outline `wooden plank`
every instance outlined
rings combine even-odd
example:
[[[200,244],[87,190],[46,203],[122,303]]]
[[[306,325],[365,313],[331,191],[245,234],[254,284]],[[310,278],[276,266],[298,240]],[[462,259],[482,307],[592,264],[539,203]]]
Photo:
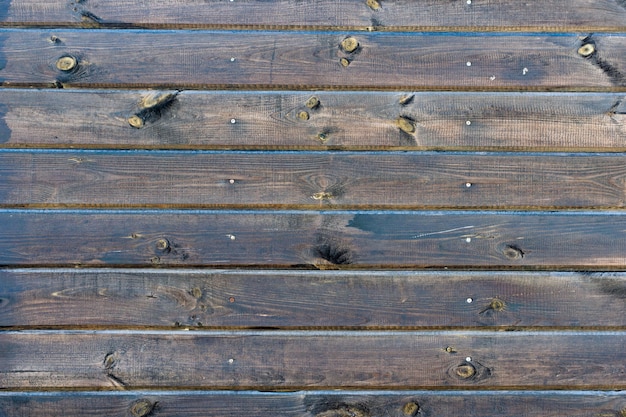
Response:
[[[177,91],[148,91],[130,92],[108,91],[5,89],[0,97],[0,147],[56,147],[226,149],[325,149],[499,150],[626,151],[626,98],[624,94],[564,93],[494,93],[412,92],[396,93],[375,92],[355,93],[329,92],[183,92],[167,97]],[[142,104],[151,99],[157,102],[164,96],[166,106],[157,107],[156,111],[144,111]],[[413,121],[414,133],[403,131],[398,126],[400,116]],[[133,128],[127,120],[141,114],[143,128]],[[308,121],[297,116],[303,111],[308,114]]]
[[[625,269],[626,217],[620,212],[535,212],[505,213],[499,212],[376,212],[204,211],[124,210],[120,211],[38,210],[1,210],[0,215],[0,265],[47,266],[151,266],[184,266],[308,268],[425,268],[429,267],[615,269]]]
[[[472,1],[443,2],[435,0],[420,1],[418,8],[411,0],[388,1],[344,0],[298,1],[294,0],[248,1],[149,0],[134,4],[108,0],[96,0],[69,2],[61,0],[13,0],[0,3],[0,18],[4,26],[31,25],[62,25],[85,26],[203,28],[211,27],[230,28],[242,27],[285,28],[327,28],[350,27],[361,30],[448,30],[452,28],[490,30],[530,30],[543,31],[576,30],[581,31],[624,30],[626,18],[626,5],[620,0],[556,0],[524,3],[510,0],[494,2],[476,0]]]
[[[452,391],[355,392],[309,391],[293,393],[232,392],[198,391],[165,392],[161,391],[138,391],[134,392],[51,392],[46,393],[0,392],[0,412],[7,417],[32,417],[44,415],[54,417],[68,417],[114,415],[141,415],[143,410],[148,410],[161,417],[218,415],[228,417],[238,417],[242,415],[253,417],[263,417],[268,415],[314,417],[337,416],[350,414],[361,417],[370,417],[380,415],[394,417],[443,415],[453,417],[495,417],[521,415],[528,417],[539,417],[565,415],[572,417],[620,417],[626,405],[624,392],[534,391]]]
[[[164,388],[293,390],[298,389],[333,388],[402,389],[479,387],[486,388],[538,388],[625,389],[626,355],[623,349],[626,332],[294,332],[263,331],[259,332],[158,332],[28,331],[0,332],[0,344],[4,352],[0,368],[0,378],[5,389],[52,389],[61,388],[102,389]]]
[[[4,29],[0,31],[0,55],[5,63],[0,75],[3,86],[38,87],[124,87],[181,88],[364,89],[418,90],[425,89],[591,90],[608,91],[626,91],[626,36],[622,34],[600,34],[584,37],[573,34],[481,34],[449,34],[401,33],[225,31],[35,30]]]
[[[127,152],[111,151],[0,151],[0,207],[66,207],[257,208],[339,208],[346,209],[399,208],[424,209],[453,208],[621,208],[625,206],[626,155],[622,154],[586,155],[570,155],[398,153],[258,152],[217,152],[199,153],[160,151]]]
[[[448,271],[426,272],[324,272],[177,270],[164,272],[157,270],[110,270],[104,269],[62,270],[0,269],[0,326],[6,328],[86,328],[186,327],[191,328],[281,328],[289,329],[326,328],[394,329],[491,327],[513,329],[536,327],[562,328],[567,327],[626,328],[626,276],[622,273],[590,273],[454,272]]]

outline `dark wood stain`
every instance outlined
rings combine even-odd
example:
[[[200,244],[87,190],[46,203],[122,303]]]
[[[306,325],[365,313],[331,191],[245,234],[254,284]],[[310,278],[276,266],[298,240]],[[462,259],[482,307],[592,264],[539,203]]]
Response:
[[[110,389],[115,386],[102,368],[103,346],[116,346],[121,352],[119,362],[109,373],[126,388],[230,388],[249,389],[352,388],[375,387],[391,389],[449,387],[516,387],[528,389],[566,388],[575,385],[584,389],[625,389],[623,375],[626,370],[622,357],[613,353],[620,350],[626,340],[624,332],[559,332],[551,334],[516,332],[479,332],[469,338],[465,332],[451,332],[424,334],[383,332],[373,333],[290,333],[266,331],[240,334],[204,333],[103,333],[90,331],[68,333],[62,332],[48,333],[44,339],[33,333],[13,332],[0,334],[0,342],[7,347],[0,369],[5,388],[39,388]],[[476,369],[475,377],[461,378],[454,372],[460,366],[470,366]],[[442,349],[448,345],[456,346],[460,355],[450,355]],[[14,372],[25,363],[30,364],[27,372]],[[523,359],[511,361],[510,352]],[[368,363],[369,367],[358,367],[355,363]],[[44,356],[55,360],[36,360]],[[533,352],[543,352],[540,357]]]
[[[464,89],[552,90],[593,89],[605,91],[615,86],[615,75],[605,70],[598,72],[597,68],[578,56],[575,35],[506,35],[490,36],[443,34],[435,36],[417,33],[403,34],[382,32],[358,34],[361,48],[349,54],[350,67],[343,67],[338,61],[346,54],[338,47],[345,35],[332,33],[312,35],[307,33],[202,31],[196,32],[101,30],[97,32],[65,29],[54,33],[65,42],[62,50],[50,45],[47,34],[36,30],[13,29],[7,33],[5,45],[28,44],[31,48],[18,50],[5,47],[2,52],[6,57],[3,87],[49,87],[55,79],[65,87],[108,87],[112,88],[166,86],[173,89],[230,88],[310,89],[319,88],[404,90],[409,89]],[[617,70],[626,64],[626,38],[620,34],[599,34],[594,37],[611,51],[610,65]],[[54,62],[62,55],[74,51],[80,61],[76,72],[61,75],[55,66],[41,63]],[[154,65],[144,65],[156,59],[150,55],[152,46],[158,44],[158,59]],[[388,70],[393,70],[393,76],[370,76]],[[437,62],[438,71],[428,71]]]
[[[411,329],[428,328],[498,327],[577,328],[626,327],[626,319],[623,315],[626,281],[623,273],[473,272],[438,272],[256,271],[207,271],[49,270],[1,270],[0,276],[3,286],[0,295],[0,321],[5,327],[32,328],[88,328],[92,326],[164,328],[187,326],[194,328],[282,328],[286,329],[329,328]]]
[[[151,0],[136,6],[114,0],[102,0],[76,1],[70,8],[65,0],[42,1],[12,0],[11,7],[6,7],[1,23],[7,26],[48,26],[53,25],[82,27],[92,22],[110,27],[235,28],[255,28],[259,26],[266,28],[296,29],[311,28],[328,29],[348,27],[360,30],[455,30],[478,31],[482,30],[571,31],[590,31],[623,30],[626,11],[623,0],[553,0],[530,4],[509,0],[492,3],[443,2],[436,0],[421,1],[418,8],[411,0],[388,1],[350,0],[325,0],[311,3],[292,0],[235,2],[214,2],[208,8],[203,1]],[[97,19],[82,20],[85,15],[95,15]]]
[[[291,153],[259,152],[213,152],[203,153],[142,151],[122,153],[111,151],[0,151],[0,207],[65,208],[72,207],[237,208],[360,209],[379,208],[394,209],[484,208],[511,209],[596,208],[615,209],[625,207],[626,157],[622,154],[553,155],[549,154],[473,154],[349,152],[335,153],[307,152]]]
[[[324,417],[531,416],[626,417],[626,257],[625,177],[626,2],[619,0],[473,1],[407,0],[253,0],[239,1],[0,0],[0,416],[91,415],[154,417],[187,415]]]
[[[297,122],[296,114],[312,94],[297,92],[193,92],[157,91],[157,97],[175,95],[175,102],[141,129],[133,129],[128,122],[129,117],[142,111],[141,102],[156,92],[121,92],[105,90],[22,90],[6,89],[0,99],[6,110],[3,121],[13,133],[4,139],[3,147],[106,148],[251,149],[383,150],[392,149],[430,150],[573,151],[626,151],[626,133],[624,129],[624,94],[556,93],[413,93],[411,102],[400,104],[407,93],[364,92],[315,92],[321,104],[310,112],[314,115],[305,124]],[[415,122],[415,135],[406,135],[396,127],[396,120],[401,114]]]

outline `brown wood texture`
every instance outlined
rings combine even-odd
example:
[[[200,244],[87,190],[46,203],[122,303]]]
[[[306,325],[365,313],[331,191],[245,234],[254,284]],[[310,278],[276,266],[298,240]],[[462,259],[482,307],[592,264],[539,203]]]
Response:
[[[621,417],[626,409],[626,398],[623,392],[595,392],[553,391],[524,392],[516,391],[419,391],[366,393],[351,391],[342,392],[320,391],[308,391],[292,393],[282,393],[191,391],[172,392],[154,391],[129,392],[42,393],[0,393],[0,411],[4,417],[25,417],[45,415],[51,417],[110,416],[140,415],[142,410],[147,410],[160,417],[216,415],[230,417],[248,416],[263,417],[270,415],[289,417],[295,416],[314,417],[352,415],[360,417],[371,417],[379,415],[394,417],[420,416],[477,417],[494,417],[522,415],[528,417],[562,416],[577,417]]]
[[[186,270],[112,270],[106,269],[70,270],[10,270],[0,270],[0,325],[5,328],[181,328],[266,328],[289,329],[326,328],[398,329],[447,328],[497,328],[501,329],[540,328],[626,328],[626,277],[623,273],[473,272],[438,271],[434,272],[242,271]]]
[[[238,212],[181,210],[177,211],[124,211],[2,210],[0,214],[0,266],[182,266],[310,268],[426,268],[430,267],[481,268],[512,268],[625,269],[624,248],[626,244],[626,217],[620,212],[576,212],[566,213],[526,212],[374,212],[242,211]]]
[[[3,87],[74,87],[195,88],[374,89],[444,89],[577,90],[626,91],[626,37],[622,34],[595,34],[591,36],[572,34],[472,34],[377,33],[337,32],[206,31],[56,30],[36,30],[0,29],[0,80]],[[587,44],[592,52],[585,57],[578,50]],[[343,40],[350,37],[353,41],[342,47]]]
[[[444,208],[623,208],[626,204],[626,156],[622,154],[553,155],[549,154],[401,153],[377,152],[372,153],[284,152],[210,152],[206,153],[137,151],[130,152],[72,151],[0,151],[0,207],[67,207],[254,208],[356,209],[391,208],[431,209]]]
[[[180,28],[217,27],[221,28],[244,27],[295,28],[313,27],[322,28],[353,27],[362,30],[443,30],[453,28],[467,30],[529,30],[552,31],[576,30],[580,31],[623,30],[626,26],[626,4],[619,0],[559,0],[522,2],[510,0],[494,2],[481,0],[467,1],[447,1],[429,0],[417,2],[409,0],[332,0],[310,1],[284,0],[275,1],[245,0],[226,1],[186,0],[153,0],[131,3],[112,0],[65,1],[61,0],[6,0],[0,4],[0,22],[6,26],[34,26],[65,25],[92,27],[106,26],[121,27],[169,27]]]
[[[5,389],[47,389],[64,388],[87,389],[181,388],[234,389],[300,389],[331,388],[402,389],[478,387],[544,389],[563,388],[623,390],[626,386],[623,348],[626,338],[625,332],[374,332],[279,332],[273,331],[249,332],[148,332],[84,331],[36,332],[0,332],[0,344],[4,346],[4,358],[0,365],[0,379]]]
[[[402,93],[370,92],[238,92],[184,91],[166,99],[176,91],[46,90],[4,89],[0,98],[0,147],[40,147],[226,149],[354,149],[469,150],[626,151],[626,102],[624,94],[564,93],[498,93],[406,92]],[[167,105],[152,111],[144,109],[141,103],[151,98],[157,101],[165,96]],[[400,116],[413,121],[415,132],[406,132],[397,127]],[[127,120],[137,114],[144,118],[144,127],[136,129]],[[297,117],[303,111],[309,115],[307,120]]]

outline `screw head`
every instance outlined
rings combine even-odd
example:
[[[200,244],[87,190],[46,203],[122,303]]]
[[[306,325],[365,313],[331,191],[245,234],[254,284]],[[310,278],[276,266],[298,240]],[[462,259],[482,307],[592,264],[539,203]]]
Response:
[[[72,71],[77,65],[77,60],[75,57],[67,55],[68,56],[63,56],[58,59],[56,63],[56,68],[61,71],[66,72]]]
[[[300,111],[297,116],[300,120],[306,121],[309,120],[310,116],[308,112],[304,111]]]

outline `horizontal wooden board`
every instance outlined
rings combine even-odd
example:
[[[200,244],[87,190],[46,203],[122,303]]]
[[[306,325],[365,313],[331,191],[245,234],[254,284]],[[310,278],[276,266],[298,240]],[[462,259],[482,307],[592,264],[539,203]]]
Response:
[[[134,4],[108,0],[94,0],[69,2],[62,0],[12,0],[0,3],[0,21],[4,25],[52,25],[133,27],[218,27],[222,28],[245,27],[299,28],[310,27],[322,28],[351,27],[362,30],[414,30],[452,28],[491,30],[497,29],[553,31],[567,29],[594,31],[603,30],[623,30],[626,25],[626,5],[621,0],[556,0],[536,2],[503,1],[493,2],[480,0],[445,2],[434,0],[420,1],[418,5],[410,0],[391,1],[385,0],[337,0],[305,1],[289,0],[257,1],[149,0]]]
[[[622,273],[584,273],[460,272],[441,271],[431,272],[322,272],[175,270],[171,271],[147,270],[72,269],[66,270],[0,270],[0,328],[34,328],[97,328],[183,327],[190,328],[335,328],[392,329],[487,327],[514,329],[533,327],[626,328],[626,276]]]
[[[564,93],[499,93],[407,92],[401,93],[371,92],[354,93],[332,92],[215,92],[167,91],[53,90],[5,89],[0,96],[0,147],[33,147],[245,149],[321,149],[501,150],[626,151],[626,98],[624,94]],[[133,129],[128,120],[139,114],[144,127]],[[143,108],[150,99],[167,104],[151,110]],[[409,123],[402,131],[398,125],[401,116]]]
[[[274,208],[328,208],[351,209],[396,208],[621,208],[626,205],[626,158],[624,154],[584,155],[466,154],[371,152],[364,153],[292,152],[194,152],[146,151],[141,152],[99,151],[0,151],[0,207],[65,207]]]
[[[40,393],[0,392],[0,413],[6,417],[31,417],[45,415],[50,417],[109,416],[140,415],[142,410],[148,410],[161,417],[218,415],[228,417],[250,416],[263,417],[270,415],[290,417],[294,416],[317,417],[354,415],[360,417],[370,417],[380,415],[392,417],[431,416],[495,417],[521,415],[528,417],[563,416],[578,417],[620,417],[626,410],[626,395],[622,392],[531,391],[458,391],[356,392],[308,391],[292,393],[283,393],[192,391],[171,392],[155,391],[137,391],[133,392],[56,392]]]
[[[376,388],[395,389],[489,387],[609,389],[625,389],[626,357],[623,347],[626,342],[626,332],[289,332],[135,332],[23,331],[0,333],[3,360],[0,364],[0,379],[5,389],[47,389],[64,388],[103,389],[164,388],[253,389]]]
[[[625,269],[626,217],[622,212],[567,213],[525,212],[521,213],[475,212],[339,212],[239,211],[235,212],[183,210],[179,211],[147,210],[137,211],[1,210],[0,218],[0,265],[27,266],[99,265],[116,266],[188,266],[310,268],[420,268],[435,267],[520,268]]]
[[[443,89],[580,90],[626,91],[626,37],[622,34],[596,34],[589,37],[572,34],[468,34],[402,33],[231,31],[146,31],[124,30],[34,30],[0,29],[0,81],[2,86],[87,87],[219,88],[328,89]],[[586,44],[587,57],[582,56],[579,49]]]

